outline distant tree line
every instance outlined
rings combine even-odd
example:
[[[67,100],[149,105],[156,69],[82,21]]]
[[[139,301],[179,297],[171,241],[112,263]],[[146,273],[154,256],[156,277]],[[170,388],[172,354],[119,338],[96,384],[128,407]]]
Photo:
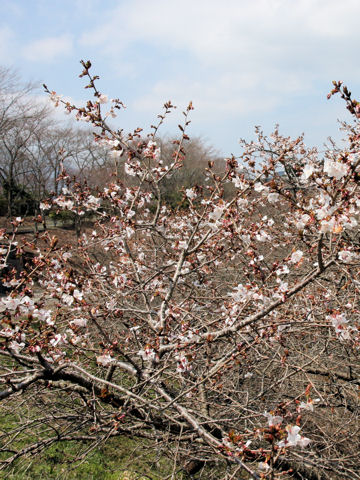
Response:
[[[34,84],[24,82],[14,70],[0,66],[0,215],[9,217],[38,215],[40,201],[49,196],[59,194],[62,186],[58,179],[63,167],[70,174],[85,182],[92,188],[102,187],[114,172],[114,162],[108,151],[94,141],[94,134],[80,124],[61,122],[54,117],[52,106],[40,100],[37,88]],[[210,162],[218,160],[218,156],[212,147],[207,146],[201,139],[195,138],[186,145],[185,168],[166,179],[161,189],[167,204],[175,208],[184,205],[182,190],[204,182],[203,168]],[[164,165],[171,163],[172,139],[159,139]],[[117,173],[131,185],[131,178],[126,175],[121,164],[117,168]]]

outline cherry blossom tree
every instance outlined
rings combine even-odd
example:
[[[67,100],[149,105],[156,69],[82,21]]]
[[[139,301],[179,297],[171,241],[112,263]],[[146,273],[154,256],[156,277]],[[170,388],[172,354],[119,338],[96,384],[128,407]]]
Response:
[[[98,76],[91,74],[91,62],[82,62],[82,76],[95,97],[81,108],[64,101],[60,95],[45,88],[53,103],[94,126],[95,142],[106,148],[114,162],[114,173],[121,163],[130,182],[122,182],[114,175],[111,183],[96,193],[63,171],[59,177],[64,186],[60,195],[40,204],[44,213],[51,208],[70,210],[80,217],[90,211],[98,221],[72,245],[62,245],[48,233],[31,246],[39,253],[20,276],[8,274],[2,279],[12,292],[1,300],[1,400],[4,411],[17,412],[18,423],[2,431],[1,468],[8,468],[20,458],[34,454],[59,441],[76,440],[85,447],[74,455],[74,463],[110,437],[133,436],[172,461],[168,479],[187,474],[204,478],[331,479],[360,478],[357,446],[360,439],[359,396],[359,238],[358,234],[360,142],[359,105],[339,82],[330,94],[341,93],[355,120],[349,125],[346,149],[329,150],[321,156],[315,148],[307,148],[302,137],[291,139],[280,135],[278,128],[268,138],[258,128],[256,141],[241,143],[241,155],[227,159],[222,173],[210,162],[204,173],[206,182],[183,190],[188,209],[169,211],[162,194],[162,183],[183,167],[192,103],[185,109],[170,163],[164,164],[161,149],[155,140],[162,125],[175,106],[169,102],[146,138],[140,129],[128,134],[112,128],[109,122],[124,105],[98,90]],[[14,240],[2,233],[2,264],[3,268]],[[225,198],[224,191],[231,184],[234,194]],[[14,229],[22,222],[16,218]]]

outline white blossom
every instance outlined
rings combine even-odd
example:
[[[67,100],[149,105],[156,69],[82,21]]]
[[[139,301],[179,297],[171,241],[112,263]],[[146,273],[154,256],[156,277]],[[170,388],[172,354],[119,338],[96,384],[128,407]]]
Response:
[[[324,162],[324,172],[330,177],[335,177],[338,181],[348,173],[348,167],[346,164],[335,161],[329,160],[331,159],[326,159]]]
[[[55,336],[50,340],[50,344],[54,347],[58,345],[59,344],[66,343],[66,338],[67,338],[66,334],[55,334]]]
[[[303,252],[299,250],[293,252],[290,258],[290,262],[295,263],[295,264],[300,262],[303,256]]]
[[[259,461],[258,466],[259,471],[264,472],[265,472],[269,471],[271,467],[267,464],[269,463],[264,462],[260,462]]]
[[[313,164],[309,163],[310,164],[306,164],[304,168],[301,176],[301,180],[304,181],[308,179],[313,173],[315,169]]]
[[[308,438],[304,437],[299,434],[300,428],[299,426],[286,425],[286,430],[288,434],[287,439],[278,443],[279,448],[280,447],[284,447],[295,446],[305,447],[309,444],[311,440]]]
[[[125,162],[124,167],[125,173],[128,175],[132,176],[136,176],[136,171],[133,165],[128,164],[130,163]]]
[[[322,220],[321,223],[320,231],[323,233],[328,233],[333,232],[335,228],[336,222],[335,218],[331,218],[328,220]]]
[[[66,200],[61,198],[58,198],[54,200],[55,203],[61,207],[71,210],[74,206],[74,202],[71,200],[70,199]]]
[[[96,359],[97,363],[102,366],[105,367],[109,366],[114,360],[109,354],[102,354],[104,355],[97,356]]]
[[[87,319],[83,317],[79,317],[81,318],[76,318],[71,321],[70,322],[71,325],[78,327],[86,327],[87,323]]]
[[[219,220],[222,215],[224,211],[224,207],[220,206],[217,206],[209,215],[209,219],[216,222],[217,221]]]
[[[186,195],[190,200],[194,200],[197,196],[197,195],[194,190],[193,188],[188,188],[190,189],[186,189]]]
[[[123,152],[122,148],[121,150],[117,149],[114,149],[109,152],[109,156],[113,159],[117,159],[121,157],[123,153]]]
[[[298,230],[303,230],[308,223],[311,218],[310,215],[306,214],[302,214],[299,219],[295,222],[295,225]]]
[[[275,203],[279,200],[280,196],[278,193],[272,192],[273,193],[269,193],[267,198],[269,203]]]
[[[17,354],[25,347],[25,343],[23,342],[20,343],[16,341],[11,341],[9,344],[9,348],[16,354]]]

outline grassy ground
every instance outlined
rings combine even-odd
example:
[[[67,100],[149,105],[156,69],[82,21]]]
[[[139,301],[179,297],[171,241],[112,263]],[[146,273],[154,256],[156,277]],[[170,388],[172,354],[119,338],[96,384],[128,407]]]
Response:
[[[35,456],[25,457],[19,459],[10,467],[0,473],[0,480],[34,480],[38,479],[53,480],[159,480],[171,473],[172,465],[168,459],[158,456],[156,451],[148,447],[146,441],[119,436],[110,439],[91,450],[91,443],[64,441],[56,443]],[[0,411],[0,446],[4,447],[8,439],[5,434],[21,425],[21,419],[11,409],[11,403],[8,409]],[[38,441],[44,432],[33,430],[28,431],[23,437],[21,433],[12,435],[14,442],[8,446],[12,449],[21,449],[29,443]],[[0,454],[0,459],[9,458],[9,453],[4,452]],[[179,474],[176,479],[181,480],[183,474]],[[30,414],[35,413],[31,407]],[[89,450],[87,456],[82,454]]]
[[[74,463],[78,447],[74,442],[62,442],[51,447],[45,452],[33,458],[19,460],[11,470],[0,472],[0,480],[26,480],[31,479],[64,480],[157,480],[166,475],[167,467],[163,461],[157,462],[153,455],[146,451],[146,447],[141,448],[132,440],[121,438],[116,438],[109,441],[104,445],[92,452],[82,461]],[[181,474],[178,478],[182,478]]]

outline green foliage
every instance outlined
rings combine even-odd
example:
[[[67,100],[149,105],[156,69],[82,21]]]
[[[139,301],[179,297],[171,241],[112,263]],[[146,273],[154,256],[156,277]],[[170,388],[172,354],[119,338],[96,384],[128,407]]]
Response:
[[[49,213],[49,218],[53,221],[56,226],[57,223],[66,224],[74,224],[75,220],[75,213],[71,211],[67,210],[58,210],[56,211],[54,210]]]
[[[4,195],[2,194],[0,194],[0,216],[6,216],[8,212],[8,202]]]
[[[12,215],[17,216],[34,215],[38,204],[38,201],[34,198],[33,194],[26,189],[23,185],[13,184],[10,185],[9,182],[3,182],[2,187],[3,191],[0,195],[0,216],[6,216],[10,210],[8,209],[9,203],[9,199],[11,203],[11,209]]]

